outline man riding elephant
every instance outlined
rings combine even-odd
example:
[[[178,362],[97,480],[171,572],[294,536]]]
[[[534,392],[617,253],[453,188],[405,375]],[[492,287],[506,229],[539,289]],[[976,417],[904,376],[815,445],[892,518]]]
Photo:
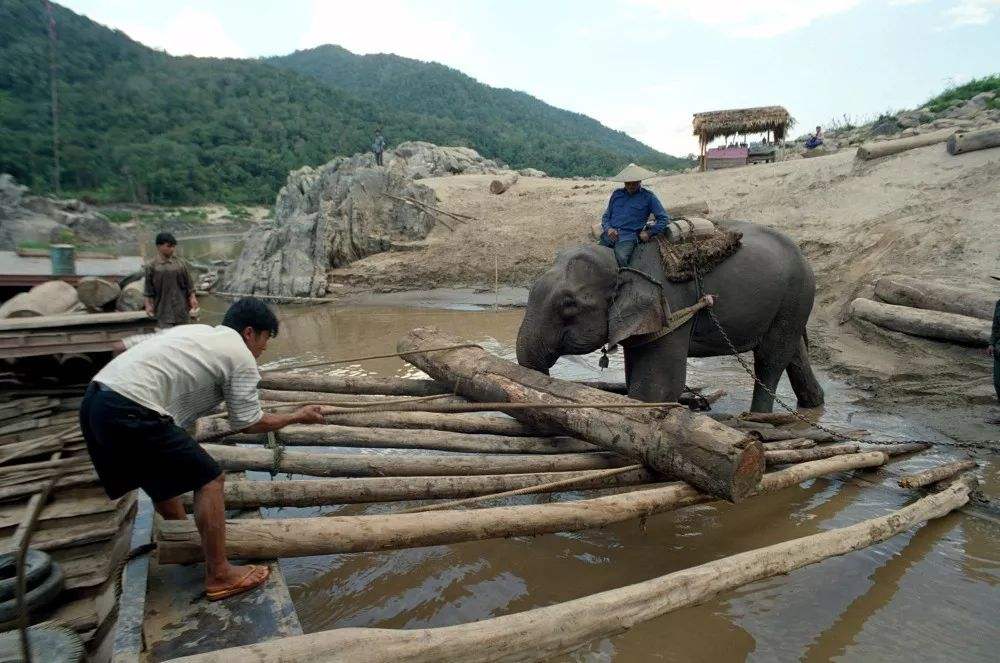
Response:
[[[638,242],[646,242],[664,231],[670,218],[655,194],[641,186],[641,181],[654,176],[655,174],[635,164],[630,164],[610,180],[624,183],[624,187],[613,191],[606,209],[602,217],[602,232],[600,243],[613,249],[619,267],[624,267],[628,265]],[[655,223],[648,227],[646,225],[650,215],[654,217]]]

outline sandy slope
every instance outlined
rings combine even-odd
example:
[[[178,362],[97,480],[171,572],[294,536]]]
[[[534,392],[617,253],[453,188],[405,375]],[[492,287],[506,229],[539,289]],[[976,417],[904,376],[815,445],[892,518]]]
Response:
[[[858,165],[851,150],[824,157],[708,173],[697,173],[656,178],[646,182],[667,206],[707,199],[714,218],[744,219],[778,228],[797,240],[816,270],[819,291],[809,330],[819,361],[848,373],[858,382],[871,385],[880,400],[907,401],[930,396],[948,402],[988,402],[993,398],[987,360],[979,351],[916,339],[841,320],[846,304],[856,295],[870,295],[875,278],[894,273],[931,278],[1000,293],[1000,284],[987,277],[1000,271],[1000,148],[951,157],[940,144]],[[419,287],[460,284],[492,286],[496,268],[501,283],[527,285],[547,267],[558,248],[588,240],[590,224],[599,218],[614,184],[602,182],[525,178],[500,197],[488,193],[489,176],[458,176],[425,180],[436,190],[443,208],[475,216],[478,220],[449,230],[436,227],[425,250],[378,255],[336,272],[331,281],[361,285]]]

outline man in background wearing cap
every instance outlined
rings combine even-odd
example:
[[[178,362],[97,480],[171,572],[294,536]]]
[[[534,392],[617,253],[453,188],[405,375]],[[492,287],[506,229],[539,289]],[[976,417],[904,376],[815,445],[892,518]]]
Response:
[[[146,311],[157,319],[157,327],[166,328],[189,323],[191,319],[191,311],[198,307],[192,279],[185,263],[174,255],[177,243],[172,233],[160,232],[155,239],[157,254],[145,268],[144,294]]]
[[[669,220],[669,216],[656,196],[650,191],[641,187],[641,181],[655,174],[634,164],[630,164],[611,180],[624,183],[624,187],[612,192],[607,208],[602,217],[602,233],[600,243],[613,249],[619,267],[627,267],[638,241],[648,241],[653,237],[663,232]],[[655,222],[652,226],[645,226],[650,215],[654,216]]]

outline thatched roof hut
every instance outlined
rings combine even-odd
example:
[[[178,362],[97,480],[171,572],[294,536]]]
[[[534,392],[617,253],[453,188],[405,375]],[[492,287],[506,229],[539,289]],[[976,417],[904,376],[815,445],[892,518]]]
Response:
[[[718,136],[728,137],[733,135],[766,132],[771,132],[775,142],[783,141],[787,130],[794,122],[786,109],[780,106],[766,106],[753,108],[725,110],[697,113],[693,117],[693,132],[700,140],[702,159],[702,166],[704,170],[704,156],[707,145]]]

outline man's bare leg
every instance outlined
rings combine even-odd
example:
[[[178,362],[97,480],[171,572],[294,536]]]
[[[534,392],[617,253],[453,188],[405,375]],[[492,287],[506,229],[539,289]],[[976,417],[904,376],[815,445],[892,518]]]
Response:
[[[206,580],[206,591],[213,591],[227,588],[244,579],[253,567],[231,565],[226,557],[225,548],[225,513],[223,489],[224,485],[224,477],[220,476],[194,492],[194,512],[196,524],[200,535],[205,558]]]
[[[179,496],[159,502],[154,503],[154,507],[157,513],[166,520],[184,520],[188,518],[181,499]]]

